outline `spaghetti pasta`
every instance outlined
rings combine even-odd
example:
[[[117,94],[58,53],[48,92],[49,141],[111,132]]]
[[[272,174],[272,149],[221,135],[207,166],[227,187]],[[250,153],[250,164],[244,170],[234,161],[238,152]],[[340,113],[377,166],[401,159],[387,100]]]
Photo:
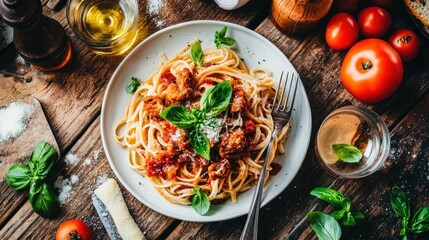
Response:
[[[264,160],[264,152],[267,147],[274,127],[271,112],[271,104],[274,93],[274,82],[269,71],[259,67],[247,69],[243,62],[235,52],[229,48],[211,48],[203,50],[203,62],[201,67],[196,66],[189,55],[190,45],[168,60],[164,53],[161,57],[162,62],[156,71],[141,83],[125,110],[124,118],[113,128],[117,143],[127,149],[129,165],[138,172],[149,179],[158,192],[166,199],[172,203],[188,205],[191,197],[194,193],[193,188],[198,187],[204,191],[211,202],[219,202],[228,199],[235,203],[239,193],[248,190],[257,182]],[[208,140],[210,147],[210,161],[197,153],[190,142],[190,130],[179,128],[160,116],[161,111],[171,106],[183,106],[190,110],[201,109],[200,100],[206,91],[226,81],[230,82],[232,89],[231,99],[226,110],[201,124],[201,128]],[[287,127],[276,137],[274,146],[281,153],[285,152],[279,143],[287,130]],[[273,161],[276,149],[273,149],[269,162]]]

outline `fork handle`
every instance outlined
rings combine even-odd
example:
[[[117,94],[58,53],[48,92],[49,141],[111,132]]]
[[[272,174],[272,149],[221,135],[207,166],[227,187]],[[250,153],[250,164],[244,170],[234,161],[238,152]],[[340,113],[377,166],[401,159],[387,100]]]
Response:
[[[269,158],[271,154],[272,147],[274,143],[274,139],[277,134],[277,128],[275,128],[271,136],[262,170],[257,184],[256,191],[253,196],[247,219],[242,233],[239,240],[256,240],[258,236],[258,226],[259,212],[261,204],[261,199],[264,182],[265,177],[268,166]]]

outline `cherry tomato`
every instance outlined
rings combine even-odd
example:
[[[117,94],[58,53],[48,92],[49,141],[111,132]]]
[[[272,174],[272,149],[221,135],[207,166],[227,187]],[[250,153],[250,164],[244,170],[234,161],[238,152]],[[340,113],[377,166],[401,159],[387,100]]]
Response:
[[[370,5],[375,6],[386,8],[389,8],[394,4],[395,0],[370,0]]]
[[[338,13],[331,18],[327,24],[326,31],[325,35],[327,44],[334,50],[344,50],[350,48],[357,40],[359,35],[359,31],[357,23],[353,16],[347,13]]]
[[[344,86],[353,96],[362,101],[372,103],[378,102],[385,99],[395,92],[402,80],[403,72],[403,68],[401,59],[398,53],[386,41],[379,39],[372,38],[360,41],[353,46],[348,52],[345,57],[340,72],[340,77]]]
[[[389,29],[391,22],[391,17],[389,13],[385,9],[378,7],[367,7],[360,12],[358,16],[358,22],[360,31],[363,36],[368,37],[381,37]]]
[[[353,13],[357,8],[359,4],[360,0],[334,0],[333,5],[333,9],[337,12],[344,12]]]
[[[388,40],[392,47],[397,51],[401,58],[403,62],[407,62],[415,58],[417,55],[419,51],[420,45],[420,41],[417,35],[412,31],[408,29],[399,29],[390,36],[389,40]]]
[[[87,240],[91,240],[92,238],[92,234],[90,228],[82,221],[77,219],[73,219],[65,222],[60,225],[56,233],[56,240],[67,240],[74,239]]]

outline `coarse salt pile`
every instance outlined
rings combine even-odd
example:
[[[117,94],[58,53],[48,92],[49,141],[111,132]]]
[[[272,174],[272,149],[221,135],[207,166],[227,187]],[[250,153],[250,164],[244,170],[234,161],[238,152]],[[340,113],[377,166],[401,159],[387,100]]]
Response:
[[[156,17],[164,6],[164,2],[161,0],[149,0],[147,4],[148,4],[147,7],[148,12],[152,19],[156,21],[156,25],[157,27],[161,27],[164,25],[164,21],[162,19],[158,19],[158,17]]]
[[[32,106],[21,102],[14,102],[9,105],[0,109],[0,142],[6,141],[13,138],[16,138],[22,134],[25,130],[27,126],[26,122],[29,116],[32,112]]]
[[[148,3],[148,12],[150,15],[154,15],[159,13],[162,8],[163,8],[164,4],[162,0],[149,0]]]
[[[74,154],[70,152],[65,156],[65,158],[64,159],[67,165],[76,165],[79,160],[77,156]]]
[[[79,178],[77,175],[73,175],[69,178],[65,178],[61,175],[55,180],[54,184],[54,188],[58,189],[59,194],[58,196],[58,200],[61,205],[64,205],[68,201],[71,196],[73,192],[73,191],[72,187],[78,182]]]

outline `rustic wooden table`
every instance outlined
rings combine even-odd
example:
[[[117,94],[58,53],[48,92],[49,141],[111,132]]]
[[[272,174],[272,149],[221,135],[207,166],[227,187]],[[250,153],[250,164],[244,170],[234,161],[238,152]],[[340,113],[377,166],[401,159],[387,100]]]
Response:
[[[222,20],[239,24],[257,32],[273,42],[289,59],[300,74],[311,105],[313,126],[309,149],[301,169],[291,184],[277,197],[261,210],[260,239],[316,239],[305,216],[313,209],[329,212],[333,209],[308,193],[316,186],[331,187],[342,192],[351,199],[355,208],[366,214],[366,221],[362,226],[344,230],[343,239],[399,239],[400,221],[390,208],[389,195],[392,187],[397,185],[405,189],[413,211],[429,204],[429,46],[427,41],[422,43],[420,53],[414,61],[404,64],[404,74],[403,83],[392,98],[377,104],[365,104],[355,99],[343,88],[339,78],[339,71],[345,52],[333,51],[326,45],[324,37],[324,21],[314,33],[299,39],[290,38],[279,31],[269,18],[269,4],[261,0],[254,0],[242,8],[232,11],[221,10],[212,0],[188,0],[185,5],[181,0],[167,0],[149,1],[139,0],[140,20],[140,41],[158,30],[177,23],[200,19]],[[60,216],[53,220],[45,219],[33,212],[26,193],[13,190],[6,184],[5,177],[9,164],[26,159],[12,159],[0,148],[0,239],[53,239],[60,222],[74,218],[82,219],[90,225],[96,239],[105,239],[107,234],[92,204],[90,195],[98,183],[107,177],[115,177],[104,154],[100,137],[100,113],[103,96],[111,75],[124,57],[104,57],[93,54],[71,31],[67,24],[64,6],[53,11],[45,0],[44,13],[56,19],[65,27],[73,46],[73,58],[66,67],[56,72],[41,73],[21,61],[12,45],[0,54],[0,105],[31,95],[40,100],[60,148],[62,157],[56,166],[52,182],[60,175],[65,179],[75,175],[80,179],[74,184]],[[384,168],[375,174],[359,180],[346,180],[333,178],[324,172],[314,156],[314,136],[322,121],[328,113],[342,106],[350,104],[367,107],[379,113],[387,124],[391,133],[391,150]],[[182,221],[164,216],[150,209],[137,200],[121,185],[121,189],[133,217],[148,239],[238,239],[243,228],[246,216],[239,217],[231,220],[211,223],[197,223]],[[400,27],[414,28],[399,0],[390,11],[394,17],[391,31]],[[156,3],[164,3],[160,11],[154,11]],[[429,239],[427,234],[420,239]]]

